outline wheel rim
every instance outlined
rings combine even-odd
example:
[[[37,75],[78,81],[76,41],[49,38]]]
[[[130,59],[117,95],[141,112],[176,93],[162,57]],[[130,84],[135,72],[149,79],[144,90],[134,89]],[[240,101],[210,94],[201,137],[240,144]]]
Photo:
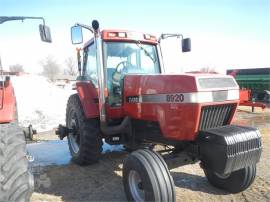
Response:
[[[79,125],[78,127],[78,122],[75,114],[74,113],[70,121],[69,127],[73,129],[73,131],[69,133],[69,137],[70,145],[73,151],[73,152],[77,154],[79,152],[80,138],[80,134],[78,133]]]
[[[136,201],[145,201],[145,195],[141,178],[137,171],[131,170],[128,177],[129,179],[129,188],[133,198]]]
[[[225,174],[220,174],[216,172],[215,171],[215,175],[221,179],[225,179],[229,178],[231,173]]]

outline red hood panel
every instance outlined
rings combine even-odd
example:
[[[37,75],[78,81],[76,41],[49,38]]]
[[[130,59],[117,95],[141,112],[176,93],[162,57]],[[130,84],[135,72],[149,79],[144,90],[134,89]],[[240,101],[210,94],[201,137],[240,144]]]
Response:
[[[188,75],[126,75],[125,78],[125,90],[127,93],[132,92],[133,95],[148,94],[173,93],[178,92],[188,93],[186,92],[197,92],[196,80],[194,76]],[[129,96],[129,93],[125,95]]]
[[[134,119],[158,122],[163,136],[170,139],[181,140],[194,140],[198,131],[202,107],[211,105],[236,104],[238,103],[238,99],[226,99],[230,96],[226,90],[233,89],[237,92],[238,87],[234,80],[228,81],[232,78],[220,75],[198,75],[189,74],[185,75],[126,75],[124,81],[124,113],[128,116]],[[197,102],[191,100],[191,94],[197,95],[198,100],[208,98],[214,99],[211,101],[203,101]],[[208,97],[208,91],[219,91],[212,94],[212,92]],[[207,79],[200,83],[200,78]],[[207,96],[203,96],[205,92]]]

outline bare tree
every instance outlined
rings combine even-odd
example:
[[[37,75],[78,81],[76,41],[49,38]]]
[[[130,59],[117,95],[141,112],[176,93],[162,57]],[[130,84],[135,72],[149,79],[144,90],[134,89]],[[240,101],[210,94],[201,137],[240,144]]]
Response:
[[[53,56],[50,55],[45,58],[45,59],[41,61],[41,65],[43,68],[42,76],[43,75],[45,76],[52,81],[54,81],[57,75],[59,75],[60,71],[60,67],[59,64],[58,64]]]
[[[66,67],[65,69],[65,73],[72,76],[76,76],[78,72],[76,66],[76,64],[73,58],[72,57],[68,57],[65,61]]]
[[[10,71],[13,72],[24,72],[24,70],[23,65],[19,64],[13,64],[15,65],[10,65],[9,68]]]
[[[215,73],[216,72],[215,69],[217,68],[209,66],[206,66],[202,68],[201,67],[200,72],[207,73]]]

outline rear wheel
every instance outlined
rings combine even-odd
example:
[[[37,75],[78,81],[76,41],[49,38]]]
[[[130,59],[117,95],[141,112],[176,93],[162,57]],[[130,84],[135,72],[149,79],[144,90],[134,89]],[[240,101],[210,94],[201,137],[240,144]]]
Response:
[[[0,124],[0,201],[29,201],[34,188],[34,180],[32,175],[29,171],[28,166],[28,161],[26,155],[26,144],[23,132],[21,130],[15,121],[14,123]]]
[[[102,140],[100,136],[100,132],[99,121],[98,119],[86,119],[81,105],[80,100],[77,94],[73,94],[75,95],[71,95],[68,101],[66,115],[66,124],[68,128],[73,128],[72,132],[70,132],[68,136],[68,140],[70,152],[72,156],[72,160],[76,163],[80,165],[88,165],[94,163],[98,161],[101,155],[102,149]]]
[[[123,167],[123,182],[126,196],[129,201],[175,201],[175,190],[173,180],[168,169],[166,164],[162,157],[156,152],[145,149],[141,149],[131,153],[124,162]]]
[[[253,182],[255,178],[256,174],[256,165],[251,165],[251,166],[241,169],[225,175],[221,175],[212,171],[208,170],[204,170],[206,176],[208,180],[212,185],[230,192],[233,193],[237,193],[243,191],[249,187]]]

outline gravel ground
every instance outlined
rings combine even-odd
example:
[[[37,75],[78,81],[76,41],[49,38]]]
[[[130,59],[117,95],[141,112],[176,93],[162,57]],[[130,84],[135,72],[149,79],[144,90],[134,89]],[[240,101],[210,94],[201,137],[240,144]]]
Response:
[[[122,163],[127,154],[126,152],[114,152],[105,154],[99,163],[91,166],[84,167],[80,167],[72,163],[64,165],[39,167],[34,168],[36,185],[34,194],[32,196],[31,201],[124,201],[126,200],[122,184]],[[250,188],[243,192],[238,194],[231,194],[211,186],[207,181],[202,170],[198,164],[188,165],[171,170],[175,185],[176,191],[177,201],[270,201],[270,161],[269,157],[270,151],[270,110],[269,108],[262,112],[260,109],[256,109],[255,113],[251,113],[249,108],[245,107],[241,107],[234,121],[237,124],[258,127],[262,134],[263,150],[261,159],[257,166],[257,176],[254,182]],[[51,132],[38,135],[36,138],[40,140],[48,140],[55,139]]]

